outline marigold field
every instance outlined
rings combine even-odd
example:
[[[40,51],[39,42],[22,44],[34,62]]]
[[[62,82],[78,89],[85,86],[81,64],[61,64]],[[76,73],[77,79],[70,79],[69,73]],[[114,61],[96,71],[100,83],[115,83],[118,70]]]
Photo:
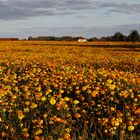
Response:
[[[137,43],[95,42],[80,43],[76,42],[54,42],[24,41],[10,42],[0,42],[0,139],[5,140],[25,140],[23,139],[32,140],[140,140],[140,44]]]

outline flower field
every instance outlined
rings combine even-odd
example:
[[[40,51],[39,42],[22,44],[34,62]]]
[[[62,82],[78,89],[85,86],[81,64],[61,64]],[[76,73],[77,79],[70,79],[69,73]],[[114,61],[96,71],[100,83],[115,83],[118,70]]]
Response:
[[[0,139],[6,140],[4,139],[22,140],[26,139],[41,140],[140,140],[140,52],[140,48],[112,47],[109,43],[110,47],[94,47],[95,44],[90,43],[80,44],[61,42],[63,43],[55,42],[19,41],[17,42],[0,42]]]

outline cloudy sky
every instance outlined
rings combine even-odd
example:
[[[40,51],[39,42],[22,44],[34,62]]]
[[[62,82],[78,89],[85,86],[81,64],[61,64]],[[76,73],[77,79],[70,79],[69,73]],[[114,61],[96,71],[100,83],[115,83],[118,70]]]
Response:
[[[90,37],[98,37],[110,35],[114,34],[117,30],[125,34],[129,34],[130,30],[137,29],[140,33],[140,0],[0,0],[0,37],[13,37],[28,38],[28,36],[43,36],[47,35],[56,36],[64,36],[66,35]]]

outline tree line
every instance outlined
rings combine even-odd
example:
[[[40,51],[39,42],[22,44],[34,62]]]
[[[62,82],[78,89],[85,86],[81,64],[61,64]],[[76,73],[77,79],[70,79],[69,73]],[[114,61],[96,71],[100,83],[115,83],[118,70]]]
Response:
[[[101,40],[110,41],[126,41],[139,42],[140,40],[140,36],[137,30],[132,30],[128,36],[127,36],[120,32],[116,32],[113,36],[102,37]]]
[[[126,41],[139,42],[140,40],[140,36],[137,30],[132,30],[128,36],[123,34],[124,33],[118,32],[117,31],[114,35],[110,36],[103,37],[99,38],[95,38],[97,37],[87,39],[87,41]],[[29,37],[28,40],[38,40],[42,41],[40,40],[53,41],[76,41],[80,38],[84,39],[84,37],[80,37],[66,36],[59,37],[51,36],[40,36],[38,37]]]

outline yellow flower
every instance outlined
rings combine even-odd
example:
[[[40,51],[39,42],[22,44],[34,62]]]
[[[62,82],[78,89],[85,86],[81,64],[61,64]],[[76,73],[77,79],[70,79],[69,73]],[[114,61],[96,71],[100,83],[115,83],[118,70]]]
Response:
[[[111,111],[115,111],[115,108],[113,107],[111,107]]]
[[[69,101],[69,97],[64,97],[65,102],[66,101]]]
[[[22,120],[24,117],[24,115],[22,111],[21,110],[17,110],[16,112],[18,116],[18,119]]]
[[[109,88],[112,90],[114,90],[116,86],[113,84],[109,84]]]
[[[108,78],[107,83],[111,84],[113,82],[110,78],[109,80]]]
[[[38,89],[36,90],[41,91],[41,86],[40,86],[36,88]]]
[[[133,112],[136,114],[140,114],[140,108],[139,108]]]
[[[30,102],[29,101],[25,101],[25,105],[28,105],[26,106],[30,105]]]
[[[134,98],[134,93],[131,93],[130,96],[130,98]]]
[[[46,90],[45,95],[48,95],[50,93],[47,91]]]
[[[41,96],[41,101],[46,101],[46,97],[44,95],[42,98]]]
[[[116,93],[113,91],[111,91],[110,94],[113,95]]]
[[[21,120],[24,118],[24,114],[18,114],[18,119]]]
[[[53,105],[55,105],[56,104],[56,100],[53,98],[50,99],[50,104]]]
[[[35,135],[39,135],[43,133],[42,129],[38,129],[35,133]]]
[[[38,98],[42,96],[42,92],[39,92],[36,94],[36,98]]]
[[[82,88],[82,92],[83,91],[87,90],[88,86],[83,86]]]
[[[27,132],[29,130],[26,128],[22,128],[22,132]]]
[[[12,99],[16,99],[17,97],[18,96],[14,95],[13,94]]]
[[[58,140],[65,140],[62,138],[58,138]]]
[[[43,118],[46,118],[48,116],[45,112],[43,115]]]
[[[43,120],[40,119],[36,122],[40,125],[42,125],[43,124]]]
[[[71,129],[70,128],[66,128],[65,131],[69,133],[71,132]]]
[[[32,102],[30,108],[33,109],[37,107],[37,104],[33,103]]]
[[[134,126],[130,125],[132,126],[128,126],[128,130],[131,131],[135,130],[134,129]]]
[[[114,126],[119,126],[119,122],[117,121],[115,121],[114,124]]]
[[[104,133],[108,133],[108,130],[106,129],[105,128]]]
[[[76,94],[80,94],[80,90],[76,90],[75,92]]]
[[[29,108],[27,106],[25,109],[24,107],[24,112],[29,112]]]
[[[69,133],[65,133],[64,135],[64,139],[66,140],[70,140],[71,138],[70,139],[70,134]]]
[[[2,122],[2,118],[0,118],[0,122]]]
[[[73,102],[75,105],[80,103],[79,102],[78,100],[74,100]]]
[[[97,96],[99,92],[95,90],[95,92],[94,90],[91,94],[91,97],[96,97]]]
[[[63,92],[64,94],[64,90],[63,90],[58,91],[62,94]]]

